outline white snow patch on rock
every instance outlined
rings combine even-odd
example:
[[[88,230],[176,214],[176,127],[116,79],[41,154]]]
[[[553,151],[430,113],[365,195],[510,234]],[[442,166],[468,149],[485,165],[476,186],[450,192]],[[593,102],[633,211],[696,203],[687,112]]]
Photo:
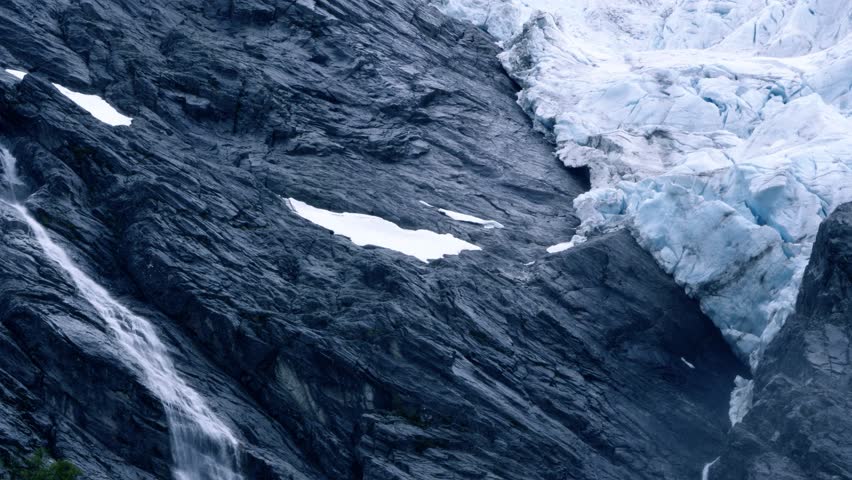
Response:
[[[493,220],[486,220],[470,215],[449,210],[441,208],[437,209],[445,215],[453,219],[453,220],[481,225],[487,229],[500,228],[504,228],[504,226],[498,222]]]
[[[437,208],[438,211],[454,220],[469,223],[481,225],[486,229],[505,228],[502,224],[493,220],[487,220],[476,217],[472,215],[462,213],[442,208]],[[417,201],[423,205],[430,208],[436,208],[436,207],[422,200]]]
[[[111,126],[127,126],[131,124],[132,118],[121,114],[112,106],[99,96],[95,95],[84,94],[70,90],[57,83],[52,84],[64,95],[99,120]]]
[[[584,237],[625,227],[700,304],[738,354],[755,368],[764,350],[794,308],[797,292],[820,222],[839,205],[852,199],[852,3],[846,0],[661,0],[653,3],[628,0],[435,0],[446,13],[468,20],[493,33],[505,48],[499,59],[522,88],[517,100],[538,127],[556,141],[558,158],[568,167],[589,167],[593,189],[573,202],[582,224],[576,233]]]
[[[686,358],[680,357],[681,361],[689,368],[691,369],[695,369],[695,368],[694,364],[693,364],[685,359]]]
[[[574,247],[574,243],[571,241],[567,242],[552,245],[545,250],[550,254],[559,253]]]
[[[23,80],[23,79],[27,74],[27,72],[13,69],[8,69],[8,68],[4,70],[6,73],[15,77],[19,80]]]
[[[553,254],[565,251],[585,242],[586,238],[582,236],[578,235],[574,235],[570,241],[557,244],[550,246],[546,250],[549,254]]]
[[[376,246],[393,250],[415,257],[425,262],[449,255],[456,255],[465,250],[482,250],[477,246],[456,238],[449,234],[440,234],[427,230],[410,230],[404,229],[393,223],[378,217],[362,214],[333,212],[314,207],[306,203],[291,198],[286,200],[293,211],[300,216],[339,235],[347,237],[358,246]]]

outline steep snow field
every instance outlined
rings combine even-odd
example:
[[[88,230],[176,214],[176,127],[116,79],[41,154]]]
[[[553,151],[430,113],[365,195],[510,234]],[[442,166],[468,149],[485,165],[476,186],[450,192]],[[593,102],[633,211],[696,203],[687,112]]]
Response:
[[[842,202],[852,201],[852,93],[852,38],[849,34],[852,2],[841,0],[438,0],[444,12],[473,22],[498,37],[505,51],[499,56],[506,70],[522,87],[518,100],[540,129],[555,140],[558,156],[566,166],[590,168],[593,189],[573,202],[583,222],[572,243],[582,242],[587,236],[626,226],[667,271],[695,297],[741,356],[756,366],[762,351],[791,312],[819,223]]]

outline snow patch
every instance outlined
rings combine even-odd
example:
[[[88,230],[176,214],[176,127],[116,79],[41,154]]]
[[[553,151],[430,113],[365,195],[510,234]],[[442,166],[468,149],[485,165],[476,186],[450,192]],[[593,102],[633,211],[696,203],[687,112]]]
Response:
[[[61,85],[54,83],[54,87],[58,89],[61,93],[99,120],[112,126],[127,126],[131,124],[132,118],[124,115],[119,112],[102,98],[96,95],[89,95],[73,91]],[[23,80],[28,73],[23,71],[8,68],[4,70],[6,73],[15,77],[19,80]]]
[[[691,369],[695,369],[695,368],[694,364],[693,364],[685,359],[686,358],[680,357],[681,361],[689,368]]]
[[[84,94],[70,90],[58,84],[54,83],[54,85],[60,92],[100,121],[112,126],[128,126],[132,123],[132,118],[121,114],[112,106],[99,96],[95,95]]]
[[[552,254],[559,253],[574,247],[574,243],[571,241],[557,244],[551,246],[546,249],[547,253]]]
[[[586,238],[582,236],[578,235],[574,235],[570,241],[557,244],[551,246],[546,249],[547,253],[552,254],[559,253],[565,251],[585,242]]]
[[[442,208],[437,208],[439,212],[449,217],[454,220],[469,223],[481,225],[487,229],[492,229],[496,228],[500,229],[505,227],[501,223],[491,220],[487,220],[476,217],[472,215],[462,213]],[[422,200],[417,201],[423,205],[430,208],[436,208],[432,205]]]
[[[465,250],[482,250],[477,246],[456,238],[449,234],[440,234],[427,230],[406,230],[391,222],[375,216],[353,213],[338,213],[321,209],[295,199],[285,199],[292,210],[300,216],[339,235],[346,237],[359,246],[374,246],[391,249],[417,258],[425,262],[449,255],[456,255]]]
[[[486,229],[501,228],[505,227],[497,221],[481,219],[474,216],[462,213],[456,212],[441,208],[437,209],[445,215],[453,219],[453,220],[481,225]]]
[[[547,253],[555,253],[564,252],[564,251],[574,247],[574,241],[558,243],[556,245],[552,245],[547,248]]]
[[[13,69],[5,69],[4,71],[8,74],[13,76],[17,78],[19,80],[23,80],[24,78],[27,74],[27,72]]]

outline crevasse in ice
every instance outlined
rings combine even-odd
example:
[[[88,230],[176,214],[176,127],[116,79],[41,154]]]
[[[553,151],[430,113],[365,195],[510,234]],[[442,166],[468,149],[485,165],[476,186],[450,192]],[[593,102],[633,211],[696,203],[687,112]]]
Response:
[[[573,202],[583,224],[577,233],[581,237],[625,226],[700,304],[738,353],[755,367],[764,348],[793,309],[798,288],[820,222],[839,204],[852,200],[852,93],[852,38],[849,34],[852,2],[841,0],[671,0],[644,2],[631,0],[437,0],[444,11],[491,31],[505,49],[499,58],[510,75],[523,87],[517,99],[538,128],[553,138],[558,156],[566,166],[590,168],[593,189]]]

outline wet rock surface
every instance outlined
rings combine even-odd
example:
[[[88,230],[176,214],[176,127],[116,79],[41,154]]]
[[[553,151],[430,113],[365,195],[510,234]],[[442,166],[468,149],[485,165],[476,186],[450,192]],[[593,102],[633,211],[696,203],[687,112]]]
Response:
[[[755,377],[754,406],[743,422],[732,430],[721,460],[711,471],[711,478],[752,479],[835,479],[852,478],[852,420],[849,415],[852,404],[852,368],[849,363],[852,356],[852,301],[849,296],[852,280],[852,204],[845,204],[833,213],[821,226],[797,302],[796,314],[790,317],[776,340],[771,344]]]
[[[626,232],[612,234],[554,256],[544,248],[570,238],[577,223],[570,201],[583,190],[583,179],[564,169],[515,103],[515,87],[498,65],[492,37],[414,0],[276,1],[11,1],[0,6],[0,66],[31,72],[21,82],[0,72],[0,142],[16,156],[27,207],[81,266],[127,306],[156,325],[182,375],[242,439],[245,478],[370,479],[495,478],[556,479],[698,478],[702,464],[718,454],[727,428],[727,396],[741,368],[712,324]],[[0,453],[14,456],[40,445],[78,464],[90,479],[168,479],[171,462],[167,425],[162,406],[115,348],[104,325],[60,271],[40,253],[27,228],[10,207],[0,203]],[[357,246],[293,214],[280,197],[293,197],[326,209],[373,214],[407,227],[451,233],[484,249],[427,263],[389,250]],[[129,127],[107,127],[62,96],[50,83],[100,95],[134,121]],[[501,222],[502,230],[457,222],[420,202]]]

